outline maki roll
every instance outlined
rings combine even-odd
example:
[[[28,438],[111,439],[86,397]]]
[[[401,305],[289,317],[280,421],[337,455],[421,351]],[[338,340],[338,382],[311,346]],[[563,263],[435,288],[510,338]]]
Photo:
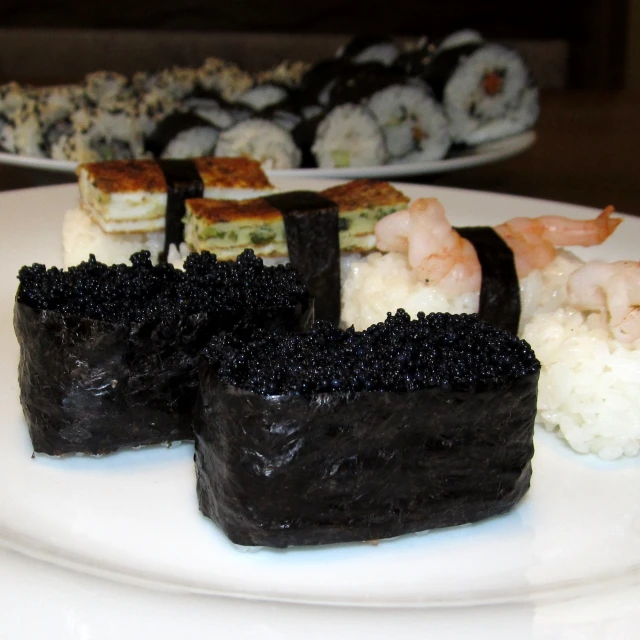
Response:
[[[447,120],[442,108],[429,93],[427,89],[418,86],[400,85],[392,85],[374,94],[367,102],[367,106],[375,116],[382,130],[392,162],[421,162],[439,160],[445,156],[450,146],[450,138]]]
[[[228,335],[214,338],[201,361],[199,406],[195,419],[197,491],[201,512],[218,524],[234,544],[280,547],[377,540],[428,529],[471,523],[509,511],[524,495],[530,484],[539,364],[528,344],[469,315],[422,314],[414,322],[402,311],[360,333],[316,322],[307,335],[279,336],[261,332],[245,342]]]
[[[218,93],[226,101],[233,102],[253,85],[253,80],[250,74],[244,71],[238,65],[213,57],[206,59],[202,66],[197,69],[197,82],[199,87],[205,91]]]
[[[219,157],[248,157],[258,161],[264,170],[285,169],[296,168],[300,166],[301,158],[301,152],[296,146],[292,137],[288,131],[274,123],[260,118],[252,118],[243,121],[224,131],[220,135],[215,150],[215,155]]]
[[[388,158],[388,152],[383,133],[374,115],[365,107],[354,104],[344,104],[332,109],[319,123],[312,149],[318,167],[340,168],[377,166],[386,163]]]
[[[14,325],[20,348],[19,380],[21,401],[35,451],[52,455],[83,452],[93,454],[106,453],[125,446],[139,446],[192,438],[191,419],[197,391],[197,360],[200,352],[215,333],[234,330],[249,333],[260,327],[281,333],[306,329],[312,317],[312,301],[292,268],[285,266],[267,267],[249,251],[233,262],[219,262],[210,254],[188,256],[183,272],[167,265],[153,266],[147,251],[132,256],[132,266],[100,264],[93,259],[67,271],[36,265],[21,268],[14,310]]]
[[[139,124],[135,108],[128,102],[111,102],[98,107],[86,106],[75,111],[70,116],[70,126],[67,132],[63,133],[51,147],[51,157],[71,160],[81,163],[109,160],[128,160],[145,156],[142,129]]]
[[[174,112],[159,122],[156,128],[145,140],[145,147],[155,158],[191,158],[212,155],[219,135],[219,130],[208,120],[194,113]]]
[[[539,113],[538,90],[534,85],[530,72],[521,56],[511,49],[495,44],[469,43],[456,47],[442,49],[434,58],[428,71],[427,78],[437,97],[441,98],[449,123],[452,140],[458,144],[475,145],[509,136],[529,129],[535,122]]]
[[[125,101],[131,98],[133,93],[133,88],[126,76],[115,72],[107,71],[96,71],[85,76],[83,87],[86,100],[91,104],[95,106],[102,106],[111,102],[120,102]]]
[[[133,75],[132,82],[137,91],[143,94],[152,91],[159,91],[176,100],[180,100],[191,94],[194,90],[198,80],[198,75],[195,69],[174,66],[170,68],[161,70],[154,72],[139,72]]]

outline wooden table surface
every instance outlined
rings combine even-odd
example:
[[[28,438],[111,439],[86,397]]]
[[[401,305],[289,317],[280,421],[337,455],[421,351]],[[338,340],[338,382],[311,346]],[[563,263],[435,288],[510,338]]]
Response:
[[[640,95],[625,94],[563,92],[544,92],[541,103],[541,116],[536,129],[538,136],[536,144],[521,155],[495,164],[438,175],[430,175],[410,179],[415,182],[514,194],[582,204],[599,208],[612,204],[621,212],[640,216]],[[75,181],[74,176],[0,165],[0,190],[4,190]]]

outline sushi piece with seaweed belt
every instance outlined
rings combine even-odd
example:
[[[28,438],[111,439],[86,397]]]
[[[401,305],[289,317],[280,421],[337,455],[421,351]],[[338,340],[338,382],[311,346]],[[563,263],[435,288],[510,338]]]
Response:
[[[230,335],[215,337],[201,361],[199,406],[195,418],[197,491],[201,511],[219,525],[234,544],[280,547],[376,540],[428,529],[471,523],[509,510],[525,495],[530,483],[539,364],[527,343],[470,315],[420,314],[414,322],[401,310],[363,332],[342,331],[324,323],[314,323],[308,335],[284,336],[262,333],[245,342]]]
[[[19,376],[20,398],[35,451],[52,455],[75,453],[103,454],[124,447],[192,439],[192,411],[197,391],[197,361],[201,351],[216,333],[233,330],[245,334],[261,327],[277,332],[306,331],[313,315],[312,300],[291,266],[266,267],[249,250],[232,262],[219,262],[210,254],[193,254],[186,260],[184,272],[167,265],[153,266],[147,251],[132,256],[132,266],[118,265],[109,267],[92,259],[67,271],[36,264],[20,269],[13,321],[20,348]]]

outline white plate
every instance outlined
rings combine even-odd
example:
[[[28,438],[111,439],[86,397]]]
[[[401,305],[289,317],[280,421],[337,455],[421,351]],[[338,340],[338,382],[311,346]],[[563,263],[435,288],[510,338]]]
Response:
[[[216,527],[198,513],[191,445],[122,452],[104,457],[34,458],[19,404],[16,374],[18,350],[11,323],[18,267],[35,262],[61,264],[60,227],[63,212],[77,203],[77,187],[67,185],[0,194],[0,248],[5,266],[0,277],[0,340],[3,356],[0,377],[0,637],[94,638],[185,637],[203,637],[205,631],[233,638],[260,637],[401,637],[507,638],[548,638],[580,621],[589,633],[609,626],[630,631],[610,637],[634,637],[640,621],[640,458],[609,463],[571,452],[555,435],[537,433],[532,488],[523,501],[510,514],[470,526],[407,536],[376,545],[356,544],[304,549],[244,551],[228,542]],[[454,225],[497,223],[515,215],[533,216],[552,213],[584,218],[595,212],[587,208],[507,196],[425,186],[400,185],[409,196],[436,196],[442,200]],[[580,251],[584,258],[637,258],[640,219],[627,218],[621,230],[602,246]],[[329,181],[279,181],[282,187],[324,188]]]
[[[501,140],[485,144],[459,152],[443,160],[426,162],[385,165],[370,167],[357,167],[338,169],[322,169],[316,168],[306,169],[276,170],[268,172],[269,176],[275,179],[296,177],[345,179],[362,178],[398,178],[406,176],[446,172],[465,168],[469,168],[499,161],[521,153],[535,143],[536,135],[533,130]],[[56,172],[73,173],[78,165],[74,162],[54,160],[46,158],[29,157],[0,152],[0,164],[13,165]]]

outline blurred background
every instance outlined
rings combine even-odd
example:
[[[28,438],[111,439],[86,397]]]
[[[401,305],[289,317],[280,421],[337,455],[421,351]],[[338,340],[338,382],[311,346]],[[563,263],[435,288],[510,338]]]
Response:
[[[537,142],[529,152],[502,163],[438,176],[425,176],[423,180],[440,184],[529,195],[599,206],[613,202],[619,210],[640,214],[640,195],[634,161],[640,140],[640,0],[540,0],[526,3],[503,0],[480,4],[472,0],[442,0],[438,2],[338,0],[302,3],[289,0],[222,2],[156,0],[153,4],[124,0],[97,3],[84,0],[7,0],[0,15],[0,83],[13,80],[44,85],[80,81],[85,73],[105,68],[129,75],[137,71],[175,65],[196,66],[212,55],[236,62],[250,71],[267,68],[284,59],[314,61],[331,55],[354,34],[428,35],[434,41],[460,28],[474,28],[489,39],[515,46],[529,63],[543,92]],[[66,180],[65,176],[1,167],[0,187],[7,188]]]

